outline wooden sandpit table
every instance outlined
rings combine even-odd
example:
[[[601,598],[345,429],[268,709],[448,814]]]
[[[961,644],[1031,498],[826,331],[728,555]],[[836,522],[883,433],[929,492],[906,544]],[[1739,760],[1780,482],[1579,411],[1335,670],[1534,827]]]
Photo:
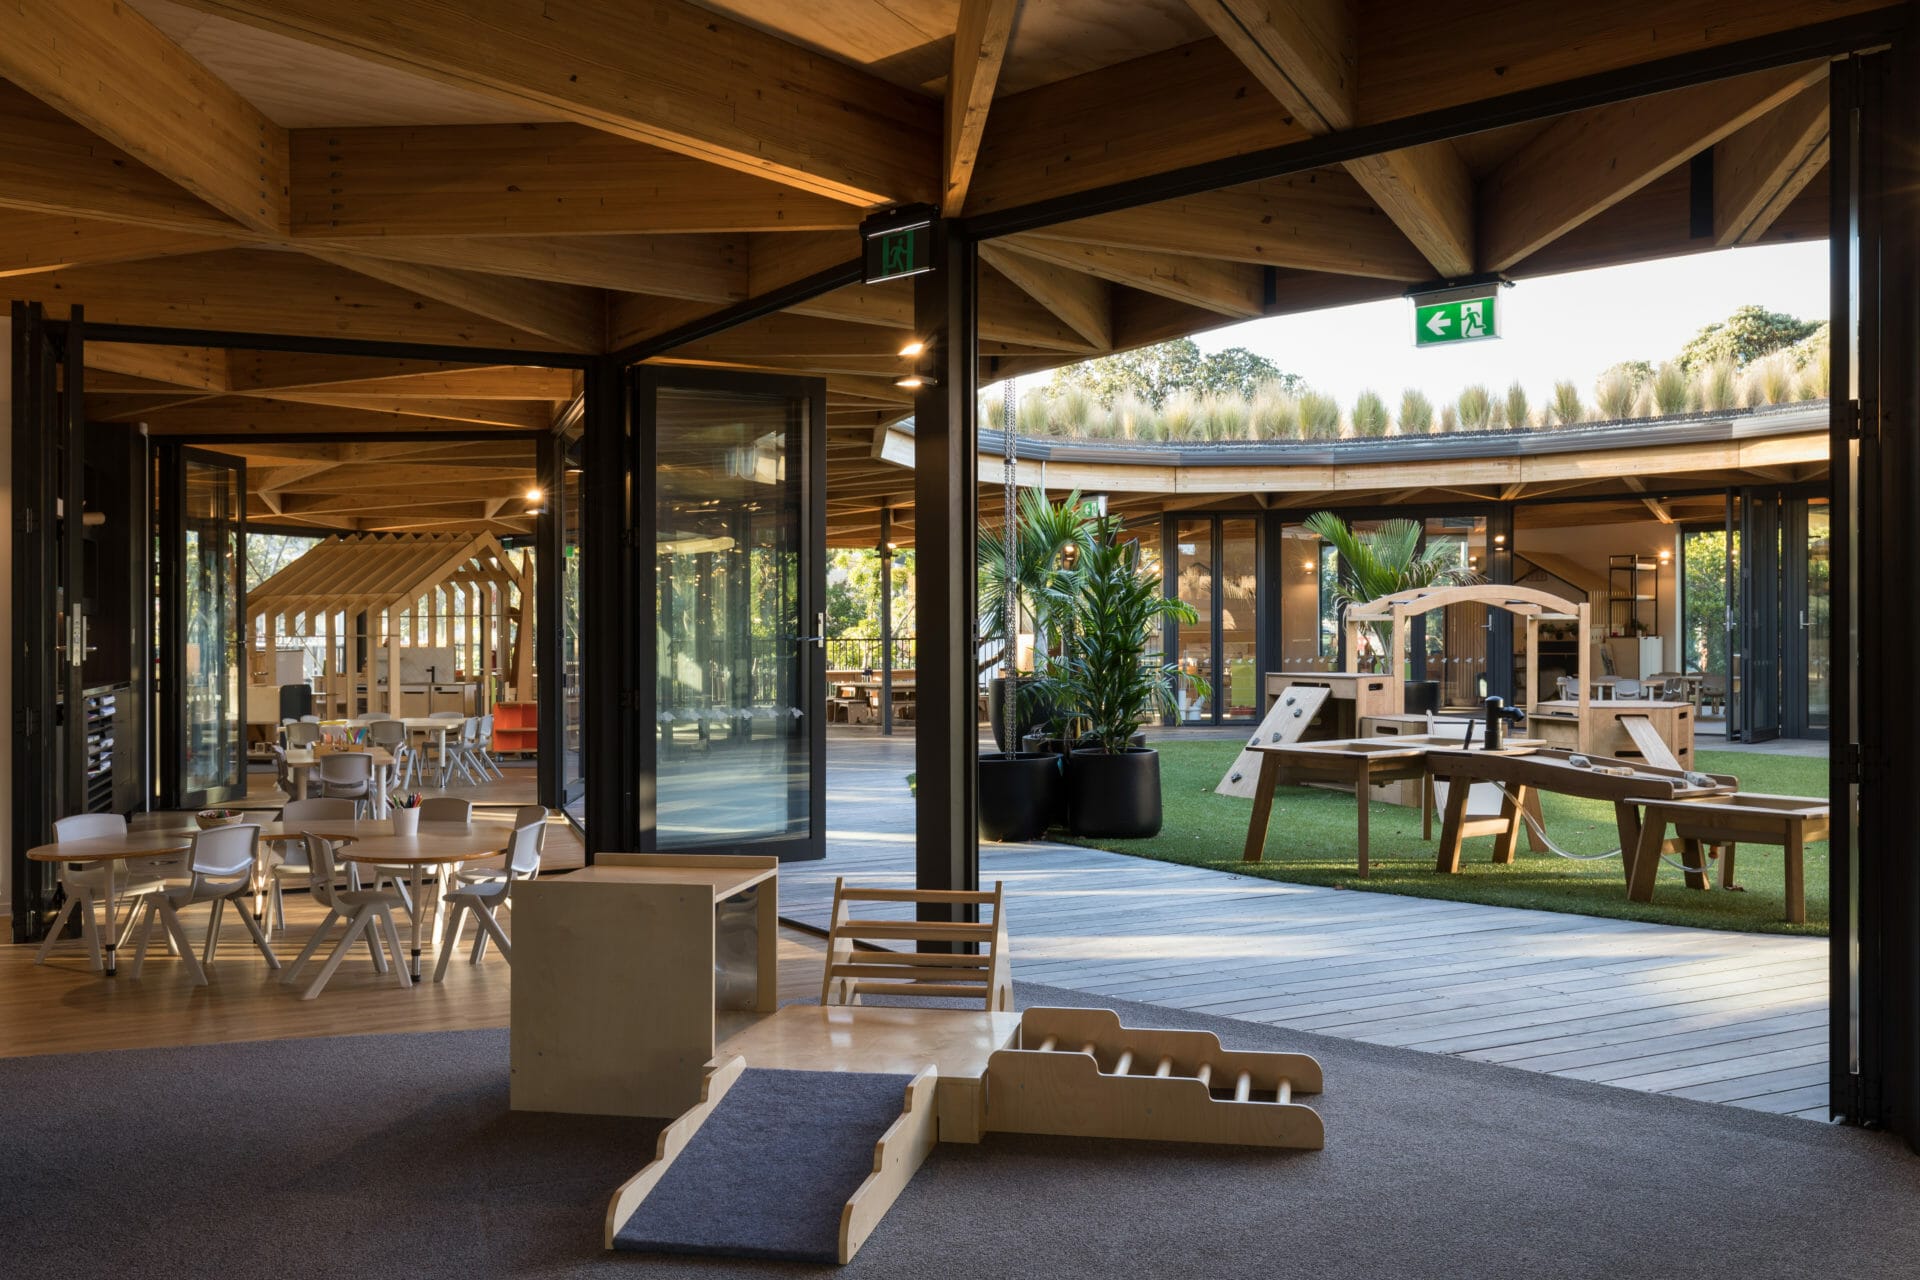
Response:
[[[1436,734],[1285,743],[1254,743],[1248,748],[1260,757],[1260,768],[1242,861],[1261,862],[1277,785],[1325,785],[1351,786],[1356,796],[1357,821],[1356,844],[1358,874],[1364,878],[1370,870],[1369,814],[1371,787],[1416,779],[1420,784],[1423,841],[1432,838],[1433,776],[1427,760],[1434,751],[1486,754],[1478,743],[1463,747],[1461,735]],[[1514,739],[1501,752],[1530,751],[1541,745],[1532,739]],[[1463,818],[1468,789],[1464,786],[1450,790],[1449,813],[1457,798]],[[1505,812],[1497,821],[1503,831],[1516,825]]]
[[[1672,815],[1703,801],[1726,801],[1737,791],[1737,779],[1728,775],[1708,775],[1601,756],[1590,757],[1594,768],[1572,764],[1575,753],[1562,750],[1539,750],[1495,757],[1480,752],[1434,751],[1430,762],[1434,777],[1458,784],[1489,782],[1502,786],[1514,816],[1494,850],[1494,863],[1511,863],[1519,818],[1514,801],[1528,802],[1537,790],[1609,802],[1614,806],[1628,896],[1633,901],[1651,901],[1655,876],[1665,847],[1665,828]],[[1470,833],[1463,822],[1466,785],[1451,786],[1434,869],[1447,875],[1459,871],[1462,842]],[[1682,851],[1688,888],[1707,890],[1709,884],[1699,837],[1682,833]],[[1643,806],[1655,815],[1643,824],[1640,812]],[[1704,786],[1695,780],[1703,776],[1712,780]],[[1605,771],[1630,767],[1624,774]]]

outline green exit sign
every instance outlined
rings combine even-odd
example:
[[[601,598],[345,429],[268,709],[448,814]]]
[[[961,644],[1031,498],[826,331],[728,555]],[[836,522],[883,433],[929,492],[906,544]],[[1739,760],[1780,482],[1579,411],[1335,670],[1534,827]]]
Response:
[[[932,269],[931,243],[933,230],[932,210],[921,212],[915,209],[875,218],[863,226],[865,283],[873,284],[924,273]]]
[[[1415,304],[1415,342],[1418,347],[1441,345],[1498,337],[1496,298],[1488,297]]]

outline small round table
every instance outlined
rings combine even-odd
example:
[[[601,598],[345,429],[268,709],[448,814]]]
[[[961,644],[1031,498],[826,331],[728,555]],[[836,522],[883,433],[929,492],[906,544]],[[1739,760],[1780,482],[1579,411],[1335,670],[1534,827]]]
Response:
[[[429,914],[436,914],[440,881],[425,874],[434,867],[480,860],[500,854],[512,830],[504,823],[479,820],[470,823],[446,822],[422,822],[416,835],[394,836],[390,820],[354,820],[268,823],[261,831],[262,841],[292,841],[309,833],[334,842],[352,840],[352,846],[336,851],[342,861],[409,867],[413,906],[411,928],[411,973],[416,980],[422,976],[423,926]]]
[[[28,850],[27,859],[38,862],[105,863],[130,859],[181,854],[192,849],[193,831],[132,831],[123,836],[97,837],[37,846]],[[109,876],[103,894],[103,909],[107,925],[104,943],[104,977],[117,977],[117,935],[114,925],[116,907],[113,880]]]

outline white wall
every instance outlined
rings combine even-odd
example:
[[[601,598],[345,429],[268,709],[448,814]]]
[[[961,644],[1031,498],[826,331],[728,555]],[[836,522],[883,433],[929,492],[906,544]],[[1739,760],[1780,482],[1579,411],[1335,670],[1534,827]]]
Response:
[[[1531,550],[1560,555],[1588,569],[1598,582],[1607,583],[1609,556],[1635,554],[1655,559],[1664,550],[1671,559],[1657,571],[1658,592],[1657,633],[1662,638],[1663,669],[1679,670],[1679,598],[1675,567],[1678,562],[1678,528],[1650,518],[1644,522],[1574,527],[1516,530],[1516,552],[1523,557]],[[1609,615],[1605,585],[1591,597],[1593,622],[1603,635]]]

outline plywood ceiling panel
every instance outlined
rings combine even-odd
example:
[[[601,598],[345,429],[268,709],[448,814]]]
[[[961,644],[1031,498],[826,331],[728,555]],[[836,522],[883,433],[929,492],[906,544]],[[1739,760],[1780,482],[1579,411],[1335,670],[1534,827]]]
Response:
[[[128,0],[131,6],[281,127],[320,128],[403,125],[518,123],[557,118],[532,109],[453,87],[162,0]]]

